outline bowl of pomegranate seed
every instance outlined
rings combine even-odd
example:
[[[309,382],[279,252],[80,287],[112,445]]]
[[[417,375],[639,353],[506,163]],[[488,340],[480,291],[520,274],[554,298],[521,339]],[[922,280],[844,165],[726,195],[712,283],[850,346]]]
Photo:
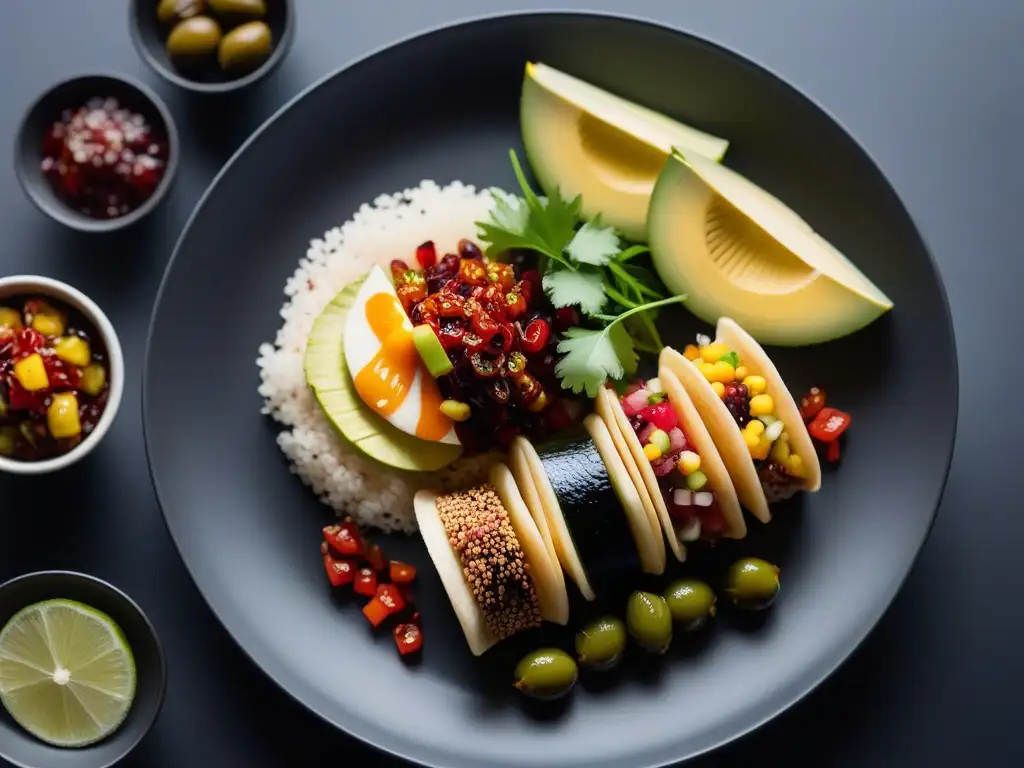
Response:
[[[106,232],[130,226],[155,209],[171,187],[178,165],[178,135],[171,113],[157,95],[143,85],[116,75],[95,74],[75,77],[51,87],[30,106],[22,122],[16,143],[15,164],[18,178],[28,197],[41,211],[62,224],[81,231]]]

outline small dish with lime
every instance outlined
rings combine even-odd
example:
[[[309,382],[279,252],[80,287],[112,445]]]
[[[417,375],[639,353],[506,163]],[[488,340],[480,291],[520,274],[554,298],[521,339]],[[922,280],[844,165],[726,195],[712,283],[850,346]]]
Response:
[[[49,571],[18,577],[0,587],[0,756],[19,766],[63,765],[78,768],[106,768],[127,755],[148,731],[159,713],[165,691],[165,662],[155,630],[138,605],[118,589],[94,577],[71,572]]]

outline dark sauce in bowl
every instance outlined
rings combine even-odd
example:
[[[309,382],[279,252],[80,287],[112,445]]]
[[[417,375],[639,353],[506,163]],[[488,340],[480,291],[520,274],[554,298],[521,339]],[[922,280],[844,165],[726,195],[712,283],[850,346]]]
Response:
[[[0,456],[17,461],[40,461],[66,454],[80,444],[97,426],[106,408],[110,387],[110,371],[107,351],[98,330],[80,312],[51,297],[20,295],[0,299]]]

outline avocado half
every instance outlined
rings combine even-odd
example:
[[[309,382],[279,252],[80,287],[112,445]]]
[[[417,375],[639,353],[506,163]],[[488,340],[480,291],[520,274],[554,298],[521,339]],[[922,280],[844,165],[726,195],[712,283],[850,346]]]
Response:
[[[327,418],[347,441],[371,458],[397,469],[416,471],[433,471],[449,465],[462,455],[462,446],[445,443],[426,441],[399,430],[365,405],[356,392],[346,363],[343,346],[345,320],[363,282],[362,278],[344,287],[324,309],[315,321],[309,336],[304,357],[304,370],[307,381]]]
[[[693,152],[677,149],[666,162],[652,194],[648,217],[649,241],[654,267],[671,292],[688,295],[687,309],[713,326],[721,316],[732,317],[759,342],[787,346],[811,345],[841,337],[861,329],[892,308],[893,302],[846,257],[785,204],[734,170]]]
[[[541,63],[527,63],[520,103],[521,132],[529,162],[541,187],[549,197],[557,191],[568,200],[581,195],[583,217],[589,220],[600,214],[602,223],[616,227],[630,240],[646,243],[648,203],[659,173],[673,146],[680,146],[719,161],[728,147],[727,141],[698,130]]]

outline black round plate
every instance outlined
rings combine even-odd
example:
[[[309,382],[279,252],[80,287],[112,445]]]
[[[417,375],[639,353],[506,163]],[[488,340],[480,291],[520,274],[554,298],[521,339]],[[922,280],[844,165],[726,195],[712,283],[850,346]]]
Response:
[[[948,307],[933,261],[895,192],[858,144],[822,110],[765,70],[708,42],[644,23],[591,15],[533,14],[486,19],[421,35],[362,60],[311,87],[255,134],[216,179],[184,231],[162,285],[151,328],[144,381],[144,421],[152,473],[165,518],[190,572],[218,617],[254,661],[295,698],[329,721],[371,744],[423,764],[453,768],[660,765],[696,755],[756,727],[808,693],[851,653],[889,606],[931,527],[951,458],[957,410],[956,358]],[[774,357],[794,391],[819,383],[855,418],[840,470],[827,474],[821,493],[778,511],[771,526],[754,525],[748,539],[710,556],[694,556],[691,568],[715,581],[725,560],[740,554],[760,554],[782,564],[783,591],[777,604],[755,627],[724,610],[714,629],[698,638],[679,637],[661,664],[635,654],[608,679],[585,679],[569,702],[543,709],[523,705],[510,685],[515,654],[540,642],[571,643],[569,630],[510,641],[479,660],[470,655],[419,537],[386,541],[387,551],[421,566],[420,596],[428,648],[420,666],[402,664],[389,637],[374,638],[356,607],[331,598],[318,553],[319,527],[332,517],[288,470],[274,439],[279,428],[261,413],[255,354],[277,329],[284,285],[311,239],[345,220],[366,200],[431,179],[515,188],[507,149],[519,149],[518,100],[525,61],[541,60],[732,140],[727,162],[785,200],[864,269],[896,303],[891,314],[850,338],[808,349],[778,350]],[[703,327],[682,309],[662,321],[666,343],[682,346]],[[572,620],[588,615],[577,604]]]

